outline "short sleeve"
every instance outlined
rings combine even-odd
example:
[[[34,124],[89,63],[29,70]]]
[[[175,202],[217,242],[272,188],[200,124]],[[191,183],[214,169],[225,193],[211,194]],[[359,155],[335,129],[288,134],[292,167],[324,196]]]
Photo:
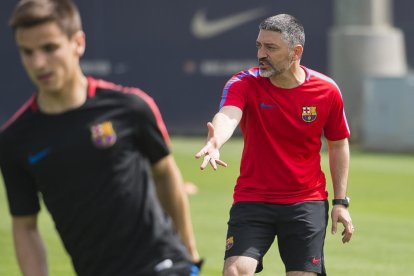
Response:
[[[220,110],[224,106],[235,106],[243,110],[244,110],[247,101],[247,97],[246,93],[247,89],[248,81],[244,78],[240,76],[240,72],[228,80],[223,89],[220,105]]]
[[[324,128],[324,134],[327,139],[333,141],[337,140],[341,140],[350,137],[350,132],[345,113],[344,108],[343,100],[340,91],[337,89],[335,89],[332,94],[332,99],[328,117],[326,124]]]
[[[149,160],[152,165],[170,153],[169,146],[169,136],[161,114],[158,107],[153,99],[144,93],[144,97],[141,96],[142,101],[139,108],[137,117],[138,117],[136,129],[138,134],[138,146],[140,150]]]

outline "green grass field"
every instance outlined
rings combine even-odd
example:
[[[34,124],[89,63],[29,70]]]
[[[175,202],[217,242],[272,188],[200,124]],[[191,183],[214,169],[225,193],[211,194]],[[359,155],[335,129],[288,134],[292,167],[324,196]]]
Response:
[[[342,245],[339,232],[336,236],[327,235],[325,250],[327,271],[329,275],[349,276],[392,275],[414,275],[414,155],[367,153],[356,150],[351,150],[351,165],[348,194],[351,198],[351,213],[356,231],[350,244]],[[227,221],[229,208],[232,202],[232,191],[239,169],[239,162],[242,143],[239,139],[233,139],[222,148],[221,157],[230,165],[226,169],[220,168],[215,172],[211,170],[202,171],[198,169],[200,162],[194,159],[194,154],[204,145],[204,138],[177,138],[172,139],[173,151],[185,179],[194,182],[199,188],[199,192],[190,197],[192,215],[200,253],[207,259],[202,275],[207,276],[221,275]],[[75,275],[71,267],[69,258],[64,251],[47,212],[43,211],[40,217],[40,228],[47,245],[50,276],[71,276]],[[10,221],[4,191],[4,186],[0,183],[0,276],[15,276],[20,275],[16,262],[12,243]],[[258,275],[266,276],[284,275],[284,270],[277,251],[277,247],[273,245],[264,260],[264,271]],[[328,173],[327,162],[327,154],[322,153],[324,171]],[[331,182],[329,181],[327,190],[331,191]]]

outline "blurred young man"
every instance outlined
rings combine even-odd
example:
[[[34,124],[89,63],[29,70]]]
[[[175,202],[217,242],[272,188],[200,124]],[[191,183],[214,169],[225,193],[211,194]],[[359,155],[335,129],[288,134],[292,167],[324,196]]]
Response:
[[[296,18],[285,13],[265,19],[260,25],[256,43],[259,66],[240,72],[232,77],[224,87],[219,111],[208,125],[208,133],[207,144],[196,154],[197,158],[205,156],[200,168],[203,169],[210,163],[215,170],[218,164],[226,167],[226,163],[220,160],[219,149],[231,136],[236,127],[240,123],[244,139],[244,148],[241,163],[240,173],[234,191],[234,203],[231,209],[227,235],[224,270],[224,275],[251,275],[262,270],[262,259],[276,237],[281,257],[285,265],[287,275],[325,275],[324,256],[323,249],[328,217],[328,204],[325,177],[320,165],[321,134],[326,137],[329,150],[329,162],[333,185],[332,233],[336,232],[338,221],[345,226],[342,241],[345,243],[350,241],[353,231],[352,221],[348,211],[347,184],[349,161],[348,138],[350,134],[344,112],[342,97],[336,83],[326,76],[300,65],[305,39],[304,28]]]
[[[12,220],[15,245],[18,261],[24,276],[48,274],[46,251],[37,227],[40,194],[53,219],[65,247],[70,255],[77,274],[89,276],[174,275],[190,275],[193,262],[199,261],[188,208],[188,200],[183,187],[181,175],[169,150],[169,137],[157,106],[149,96],[137,88],[127,88],[83,75],[78,61],[85,51],[85,39],[78,10],[71,0],[20,0],[17,5],[10,21],[24,67],[38,90],[2,128],[0,139],[0,165],[6,187]]]

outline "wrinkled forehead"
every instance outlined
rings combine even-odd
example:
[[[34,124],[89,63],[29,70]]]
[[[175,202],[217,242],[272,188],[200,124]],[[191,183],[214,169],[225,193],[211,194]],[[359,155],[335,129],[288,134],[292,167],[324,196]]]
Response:
[[[283,38],[281,33],[277,31],[265,30],[260,29],[257,39],[257,42],[262,43],[270,44],[287,45],[287,43]]]

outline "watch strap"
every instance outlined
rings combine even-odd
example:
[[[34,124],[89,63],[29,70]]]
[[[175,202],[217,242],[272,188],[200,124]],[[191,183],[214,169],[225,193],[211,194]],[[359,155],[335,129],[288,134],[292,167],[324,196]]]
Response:
[[[346,197],[343,199],[333,199],[332,201],[332,205],[342,205],[346,207],[350,206],[349,205],[349,199],[350,198]]]

